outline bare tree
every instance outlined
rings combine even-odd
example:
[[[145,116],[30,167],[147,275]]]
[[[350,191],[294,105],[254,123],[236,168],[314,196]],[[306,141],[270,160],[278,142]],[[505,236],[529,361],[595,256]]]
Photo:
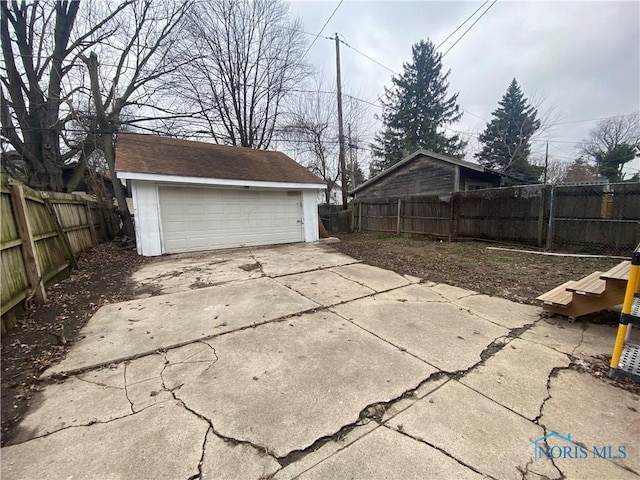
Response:
[[[105,26],[134,0],[128,0],[106,11],[103,17],[95,18],[81,29],[75,28],[80,1],[51,1],[1,2],[0,34],[4,62],[2,80],[0,114],[2,121],[2,141],[11,145],[15,151],[2,155],[3,167],[11,173],[19,169],[22,178],[32,187],[60,191],[72,191],[81,179],[86,165],[85,161],[95,144],[93,140],[84,136],[68,139],[63,134],[68,124],[75,119],[67,104],[73,102],[78,92],[77,85],[66,89],[63,82],[75,66],[77,57],[90,47],[89,38],[94,42],[102,42],[114,32]],[[71,170],[72,175],[65,175],[65,170]]]
[[[319,82],[315,89],[304,92],[299,98],[299,102],[287,117],[287,124],[282,128],[282,132],[286,139],[285,143],[293,150],[298,161],[324,180],[327,184],[325,191],[325,202],[330,204],[332,192],[340,175],[338,163],[337,105],[334,96],[324,89],[322,82]]]
[[[568,165],[560,159],[551,157],[549,157],[546,161],[544,157],[535,157],[530,159],[530,163],[535,166],[543,169],[545,178],[547,184],[558,184],[564,182],[566,177]]]
[[[304,80],[309,71],[303,60],[306,44],[299,20],[291,20],[288,5],[280,0],[204,0],[197,3],[189,14],[189,20],[186,32],[191,38],[189,49],[200,53],[200,59],[190,67],[184,77],[186,84],[182,94],[196,109],[202,112],[202,127],[199,132],[212,137],[218,143],[257,148],[268,148],[271,141],[286,98],[290,91]]]
[[[371,141],[374,128],[374,116],[370,109],[375,105],[370,102],[361,99],[362,93],[358,92],[355,96],[345,92],[344,97],[346,101],[345,116],[345,120],[347,127],[346,139],[347,161],[347,184],[348,190],[352,190],[365,181],[364,167],[370,159],[370,150],[366,147]]]
[[[339,150],[337,108],[335,87],[326,87],[323,78],[319,77],[316,81],[313,89],[299,91],[298,103],[286,116],[286,124],[279,130],[285,138],[284,142],[289,150],[293,151],[297,161],[303,164],[327,183],[325,194],[325,203],[330,203],[332,192],[340,177],[338,154]],[[349,189],[364,181],[362,166],[365,156],[358,152],[366,142],[373,125],[372,116],[367,116],[368,110],[372,105],[363,104],[359,97],[344,93],[344,121],[346,125],[345,140],[347,155],[347,175]]]
[[[123,222],[124,235],[134,237],[134,231],[131,216],[127,205],[125,192],[116,176],[115,167],[115,151],[116,135],[123,124],[139,126],[157,119],[168,119],[186,116],[182,113],[171,111],[161,106],[156,94],[165,87],[162,81],[193,60],[193,56],[183,56],[176,46],[180,38],[175,30],[190,7],[190,2],[176,3],[170,0],[162,1],[141,0],[129,5],[119,23],[118,36],[114,35],[107,44],[93,44],[97,48],[87,56],[80,56],[87,66],[91,95],[101,147],[112,178],[117,203]],[[128,119],[123,118],[124,109],[132,107],[141,108],[144,113]],[[115,63],[100,64],[98,52]]]
[[[586,162],[580,159],[578,159],[566,166],[565,177],[561,180],[564,182],[590,182],[604,179],[599,176],[595,168]]]
[[[601,121],[590,131],[587,137],[577,147],[578,152],[582,155],[584,160],[591,162],[598,173],[612,181],[621,181],[624,177],[624,165],[633,159],[640,151],[640,113],[636,112],[632,114],[608,118]]]

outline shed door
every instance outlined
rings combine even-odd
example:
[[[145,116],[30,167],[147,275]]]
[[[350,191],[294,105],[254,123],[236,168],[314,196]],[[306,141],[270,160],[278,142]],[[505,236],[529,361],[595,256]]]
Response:
[[[244,246],[251,246],[298,242],[303,241],[302,208],[302,196],[299,192],[242,190],[186,187],[159,187],[160,211],[164,253],[175,253]]]

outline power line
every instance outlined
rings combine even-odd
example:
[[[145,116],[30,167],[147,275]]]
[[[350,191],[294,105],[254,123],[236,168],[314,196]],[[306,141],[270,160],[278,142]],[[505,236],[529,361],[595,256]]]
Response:
[[[368,59],[383,68],[395,75],[399,75],[399,74],[390,68],[374,59],[368,55],[360,51],[354,47],[353,47],[346,42],[342,40],[340,40],[341,42],[349,48],[353,50],[357,53]]]
[[[294,89],[289,90],[289,92],[300,93],[312,93],[336,95],[337,93],[336,91],[318,90]],[[348,94],[344,93],[344,96],[363,103],[379,108],[383,108],[382,106],[376,103]]]
[[[487,0],[477,9],[461,24],[442,41],[436,48],[437,51],[450,37],[451,37],[462,27],[472,18],[474,17],[476,13],[482,9],[490,0]]]
[[[346,97],[359,101],[378,108],[383,108],[383,106],[379,104],[371,102],[367,100],[361,99],[357,97],[348,94],[344,94]]]
[[[547,142],[554,148],[563,153],[567,155],[571,155],[570,153],[554,144],[554,143],[550,141],[551,142]],[[561,157],[564,158],[571,158],[569,157]]]
[[[333,11],[323,26],[315,37],[314,39],[303,55],[302,58],[306,57],[306,56],[317,40],[321,35],[324,30],[339,8],[343,2],[345,0],[340,0],[338,4]],[[328,39],[332,39],[329,37],[323,37],[321,38]]]
[[[578,120],[562,122],[557,123],[554,125],[562,125],[578,123],[583,123],[602,120],[613,119],[611,118],[631,117],[636,115],[638,114],[634,113],[632,114],[616,115],[604,117],[595,118]]]
[[[300,33],[315,37],[319,36],[318,35],[318,34],[313,33],[302,30],[289,27],[282,25],[276,25],[278,26],[274,26],[274,28],[288,30],[296,33]]]
[[[458,43],[478,22],[495,4],[498,0],[494,0],[491,4],[470,26],[456,41],[443,55],[442,53],[442,57],[446,56]]]
[[[468,114],[486,122],[488,122],[489,121],[482,117],[469,111],[464,109],[460,109],[463,111]]]
[[[392,69],[359,50],[342,40],[339,41],[359,54],[383,68],[387,70],[395,75],[400,75]],[[460,109],[468,114],[487,122],[486,119],[465,109]],[[384,107],[382,105],[372,104],[377,107],[382,108]],[[377,101],[379,102],[383,102],[378,96]],[[366,103],[371,103],[360,99],[358,100],[362,101]]]

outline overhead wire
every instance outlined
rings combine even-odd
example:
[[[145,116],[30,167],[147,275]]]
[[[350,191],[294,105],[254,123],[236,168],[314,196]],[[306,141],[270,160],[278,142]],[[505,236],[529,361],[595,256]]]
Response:
[[[460,41],[483,17],[497,2],[497,0],[494,0],[489,6],[463,33],[454,43],[441,57],[442,58],[448,54]]]
[[[437,50],[445,43],[461,28],[472,18],[476,15],[476,13],[482,9],[490,0],[486,0],[484,3],[469,16],[452,32],[437,46],[436,45],[436,50]]]
[[[342,40],[339,41],[349,48],[366,58],[395,75],[400,75],[392,69],[383,64],[379,62],[373,58],[357,49],[346,42]]]
[[[633,113],[631,114],[615,115],[611,116],[595,118],[586,119],[569,121],[561,122],[554,124],[557,125],[564,125],[578,123],[584,123],[594,121],[606,120],[608,119],[625,117],[631,117],[637,115],[637,113]]]
[[[344,0],[340,0],[338,4],[333,11],[318,33],[319,34],[316,34],[314,39],[305,52],[302,57],[302,59],[305,58],[308,53],[322,33],[328,24],[342,4]],[[330,37],[322,37],[326,39],[330,39]]]

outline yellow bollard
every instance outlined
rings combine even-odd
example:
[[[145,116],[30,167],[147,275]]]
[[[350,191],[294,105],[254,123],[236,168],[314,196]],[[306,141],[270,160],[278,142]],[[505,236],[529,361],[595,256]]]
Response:
[[[635,294],[640,292],[640,245],[633,254],[630,269],[629,276],[622,309],[621,318],[621,322],[619,325],[611,360],[609,376],[615,376],[615,370],[619,368],[620,359],[624,346],[628,327],[628,323],[623,319],[632,312],[631,311]]]

